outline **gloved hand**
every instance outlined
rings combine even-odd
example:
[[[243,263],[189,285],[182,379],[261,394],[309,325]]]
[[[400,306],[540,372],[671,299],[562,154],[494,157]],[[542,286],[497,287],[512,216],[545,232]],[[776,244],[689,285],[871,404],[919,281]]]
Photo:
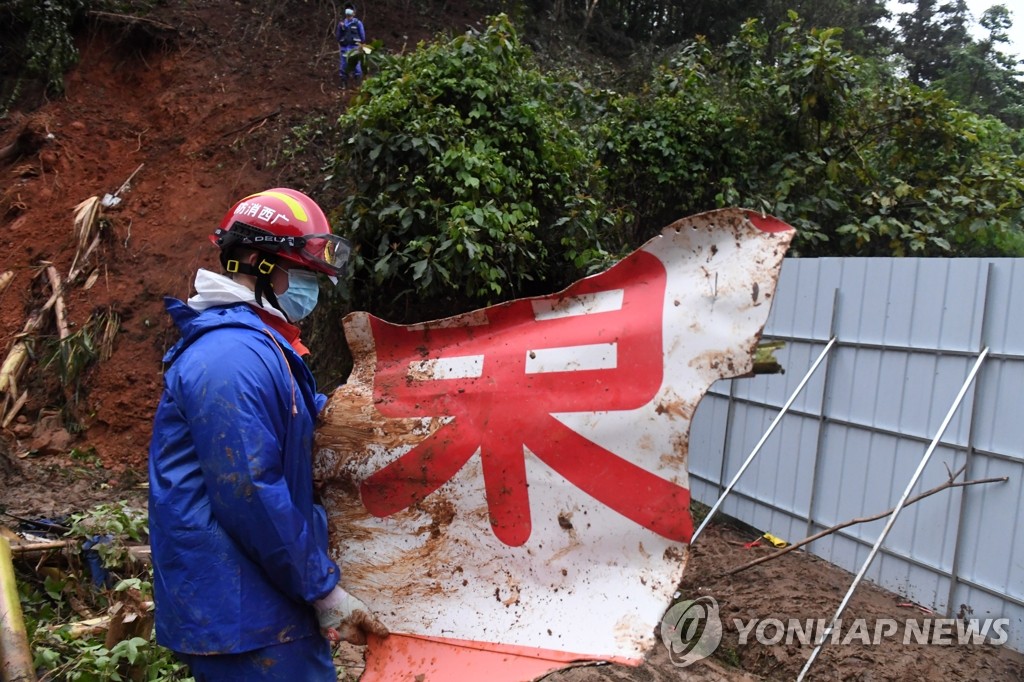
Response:
[[[339,586],[335,586],[325,597],[313,603],[323,635],[334,643],[343,639],[351,644],[360,645],[366,644],[366,635],[371,633],[385,638],[389,633],[388,629],[373,615],[365,603],[351,595]]]

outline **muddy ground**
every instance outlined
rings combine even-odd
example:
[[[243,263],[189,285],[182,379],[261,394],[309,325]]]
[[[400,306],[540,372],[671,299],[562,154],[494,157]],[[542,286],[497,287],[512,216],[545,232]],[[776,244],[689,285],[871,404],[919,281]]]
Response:
[[[11,270],[14,278],[0,294],[0,354],[6,355],[33,312],[49,297],[42,273],[48,263],[66,277],[78,250],[72,230],[74,207],[89,197],[117,193],[121,204],[106,211],[102,240],[79,278],[67,285],[63,297],[71,334],[84,328],[95,313],[115,314],[120,323],[109,357],[86,372],[74,386],[62,387],[44,370],[46,342],[57,333],[52,323],[44,327],[20,389],[27,390],[27,401],[0,435],[0,512],[33,518],[58,516],[122,498],[143,507],[149,427],[160,389],[160,358],[175,336],[162,309],[162,296],[187,297],[196,267],[216,267],[215,252],[206,238],[229,205],[247,193],[283,184],[306,189],[298,164],[282,159],[279,139],[311,115],[336,115],[348,102],[336,80],[336,53],[330,33],[339,9],[327,0],[294,3],[189,1],[163,3],[144,22],[111,15],[92,17],[79,35],[80,63],[68,76],[63,96],[32,99],[0,121],[0,149],[20,138],[25,147],[0,161],[0,272]],[[711,526],[693,551],[681,592],[684,597],[711,595],[719,602],[722,618],[829,618],[852,580],[850,574],[798,552],[728,578],[722,572],[770,549],[746,546],[755,536],[727,526]],[[812,680],[1024,680],[1024,657],[1000,647],[903,645],[899,640],[876,645],[828,645],[810,675]],[[728,625],[716,657],[683,669],[672,664],[665,646],[657,645],[641,668],[586,667],[551,675],[551,680],[794,680],[811,648],[803,645],[739,645],[737,632]],[[390,0],[360,9],[370,38],[380,38],[391,51],[405,50],[443,30],[459,31],[481,22],[485,12],[468,1],[443,2],[443,9],[427,11],[428,4]],[[845,617],[906,619],[926,615],[898,596],[864,585],[853,600]],[[359,673],[359,651],[344,651],[349,674]]]
[[[729,577],[726,571],[776,551],[758,538],[758,532],[735,523],[710,524],[692,550],[680,591],[681,600],[711,595],[717,602],[724,636],[713,657],[682,668],[674,664],[659,637],[643,665],[633,668],[614,665],[587,666],[554,673],[544,679],[548,682],[595,682],[615,680],[637,682],[676,682],[680,681],[741,682],[796,679],[812,649],[793,636],[774,645],[758,643],[753,635],[742,645],[734,620],[747,624],[753,619],[812,620],[832,618],[854,576],[802,551],[795,551]],[[825,646],[806,679],[810,681],[882,681],[925,680],[994,682],[1024,680],[1024,656],[1001,646],[961,645],[904,644],[900,636],[883,637],[878,645],[851,638],[849,644],[836,643]],[[128,469],[109,471],[96,459],[54,454],[21,459],[0,470],[0,510],[25,518],[56,518],[100,503],[124,500],[137,507],[145,506],[144,477]],[[910,603],[900,596],[863,582],[843,614],[843,620],[864,619],[870,632],[883,619],[922,621],[933,616],[925,607]],[[362,649],[346,646],[337,653],[341,679],[356,680],[362,669]],[[15,524],[10,516],[0,523]],[[775,631],[765,630],[770,639]]]

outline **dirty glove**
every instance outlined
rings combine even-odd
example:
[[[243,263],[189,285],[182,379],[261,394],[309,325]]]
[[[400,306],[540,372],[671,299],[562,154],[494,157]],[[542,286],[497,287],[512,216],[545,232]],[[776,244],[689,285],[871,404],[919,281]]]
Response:
[[[388,629],[373,615],[365,603],[351,595],[339,586],[335,586],[325,597],[313,603],[323,635],[333,642],[344,640],[352,644],[361,645],[366,644],[366,634],[372,634],[385,637],[389,634]]]

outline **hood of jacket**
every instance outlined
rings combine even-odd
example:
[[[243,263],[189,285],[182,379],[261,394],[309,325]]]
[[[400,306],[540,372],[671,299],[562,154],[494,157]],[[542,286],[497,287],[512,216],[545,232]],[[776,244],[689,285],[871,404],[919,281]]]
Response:
[[[197,293],[184,302],[172,297],[164,297],[165,307],[181,334],[181,339],[167,351],[163,359],[164,365],[170,365],[198,338],[210,330],[225,327],[244,327],[259,331],[267,330],[267,326],[260,318],[255,309],[259,305],[255,300],[253,291],[225,276],[201,268],[196,274],[195,287]],[[282,313],[271,306],[265,304],[261,307],[265,312],[286,321]],[[288,345],[288,340],[278,334],[281,341]],[[212,314],[202,314],[210,310]]]

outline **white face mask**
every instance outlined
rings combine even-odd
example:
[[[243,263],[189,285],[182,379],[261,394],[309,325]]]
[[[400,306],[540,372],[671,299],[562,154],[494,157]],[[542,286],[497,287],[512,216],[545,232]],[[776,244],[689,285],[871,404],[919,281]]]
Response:
[[[319,292],[319,285],[316,273],[308,270],[295,268],[288,270],[288,289],[276,298],[281,309],[287,316],[291,322],[295,323],[307,317],[317,305]]]

